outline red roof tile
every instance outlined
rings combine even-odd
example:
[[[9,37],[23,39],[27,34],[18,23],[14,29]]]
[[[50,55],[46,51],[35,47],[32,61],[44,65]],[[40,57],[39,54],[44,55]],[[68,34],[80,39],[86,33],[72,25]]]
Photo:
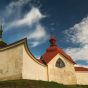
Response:
[[[88,71],[88,68],[82,67],[75,67],[75,71]]]
[[[75,64],[75,63],[71,58],[71,57],[66,54],[63,50],[55,46],[51,46],[53,47],[49,47],[46,51],[42,56],[41,58],[47,63],[49,63],[58,53],[62,55],[68,60],[72,63]]]
[[[75,63],[69,55],[68,55],[61,49],[56,46],[56,40],[54,36],[51,36],[50,41],[49,39],[50,45],[49,49],[48,47],[45,53],[41,56],[41,60],[42,58],[46,64],[50,62],[58,53],[62,55],[68,60],[72,63],[75,64]]]

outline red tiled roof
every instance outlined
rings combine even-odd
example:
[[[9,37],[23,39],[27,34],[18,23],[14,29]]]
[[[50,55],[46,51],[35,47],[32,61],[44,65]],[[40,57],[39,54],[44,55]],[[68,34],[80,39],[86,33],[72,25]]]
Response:
[[[88,68],[82,67],[75,67],[75,71],[88,71]]]
[[[41,56],[41,60],[42,58],[46,64],[50,62],[58,53],[62,55],[63,56],[72,63],[75,64],[75,63],[69,55],[68,55],[61,49],[56,46],[56,40],[54,36],[51,36],[50,41],[49,39],[50,45],[49,49],[48,47],[45,53]]]
[[[53,59],[58,53],[62,55],[68,60],[72,63],[75,64],[75,63],[70,56],[69,56],[61,49],[55,46],[52,46],[51,48],[50,46],[42,56],[41,58],[47,63],[49,63],[49,61]]]

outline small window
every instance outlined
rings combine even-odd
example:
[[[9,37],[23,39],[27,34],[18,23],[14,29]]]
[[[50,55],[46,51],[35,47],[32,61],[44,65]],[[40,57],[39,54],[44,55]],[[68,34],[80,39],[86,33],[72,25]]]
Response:
[[[62,68],[65,67],[65,63],[62,61],[63,60],[59,58],[56,63],[56,67]]]

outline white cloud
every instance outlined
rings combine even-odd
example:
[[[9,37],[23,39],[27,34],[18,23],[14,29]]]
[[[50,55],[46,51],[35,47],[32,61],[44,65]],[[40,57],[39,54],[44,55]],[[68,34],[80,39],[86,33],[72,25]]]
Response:
[[[7,30],[9,28],[10,30],[10,27],[13,27],[9,24],[11,24],[17,20],[21,18],[22,18],[25,13],[23,13],[23,10],[24,6],[28,5],[29,3],[29,7],[30,6],[31,0],[12,0],[9,4],[4,7],[5,8],[1,10],[0,13],[0,18],[3,20],[4,28],[5,26],[4,30]],[[28,8],[30,9],[31,7]],[[9,26],[9,27],[8,28],[8,26]]]
[[[36,26],[36,28],[31,34],[27,35],[27,37],[29,40],[33,40],[31,43],[30,41],[31,47],[35,47],[43,43],[49,39],[49,34],[46,32],[44,27],[39,24]]]
[[[75,44],[79,44],[80,47],[76,48],[78,47],[74,47],[66,49],[66,52],[72,56],[75,60],[83,60],[88,61],[88,17],[87,17],[83,19],[80,23],[76,24],[68,30],[64,32],[68,35],[68,36],[67,40],[71,41]]]
[[[85,45],[79,48],[70,48],[66,49],[66,52],[74,58],[74,60],[87,60],[88,62],[88,45]]]
[[[32,41],[30,41],[31,47],[35,47],[39,45],[40,44],[44,43],[48,38],[49,36],[46,30],[45,31],[45,27],[41,25],[40,20],[46,17],[46,16],[41,13],[39,8],[36,7],[36,8],[32,6],[31,1],[32,0],[20,0],[16,1],[13,1],[7,5],[5,10],[4,13],[5,11],[4,16],[5,14],[8,19],[9,19],[5,26],[5,31],[11,30],[15,29],[16,30],[21,27],[23,31],[24,30],[26,30],[22,28],[26,27],[28,30],[28,25],[29,27],[29,31],[27,30],[28,32],[23,35],[18,35],[21,37],[17,39],[23,39],[21,38],[27,37],[27,38]],[[28,4],[30,5],[31,3],[30,9],[31,8],[28,12],[25,13],[21,12],[22,8],[27,4]]]
[[[31,47],[35,47],[41,44],[37,41],[32,41],[34,42],[30,42]]]
[[[46,32],[44,28],[44,27],[39,24],[38,26],[37,24],[36,30],[32,31],[34,32],[32,33],[27,37],[30,39],[40,40],[40,39],[45,37],[47,33]]]
[[[79,23],[74,25],[74,27],[70,28],[70,30],[66,32],[69,33],[70,41],[71,39],[73,43],[79,43],[83,45],[88,44],[88,40],[87,42],[88,36],[88,17],[86,18],[85,18]]]
[[[36,59],[40,59],[41,57],[37,55],[36,57],[35,55]]]
[[[26,25],[31,26],[35,23],[39,23],[40,20],[46,16],[42,15],[42,14],[38,8],[32,7],[31,9],[23,18],[19,19],[16,20],[10,23],[9,26],[7,24],[6,30],[12,29],[12,27],[22,26]]]
[[[6,12],[6,16],[10,16],[10,15],[14,14],[18,15],[16,14],[19,13],[23,5],[24,5],[30,2],[32,0],[19,0],[17,1],[13,1],[9,3],[6,7],[5,14]]]
[[[25,25],[30,26],[34,26],[36,24],[35,28],[34,29],[33,28],[31,33],[29,30],[29,33],[23,36],[22,37],[22,38],[26,37],[31,40],[34,40],[30,42],[31,46],[31,47],[35,47],[39,45],[40,44],[44,43],[48,38],[49,36],[46,31],[44,27],[44,26],[41,25],[40,20],[46,16],[42,15],[42,14],[38,8],[32,7],[32,9],[23,17],[25,18],[19,19],[11,23],[6,29],[8,30],[14,28],[12,27],[24,26]]]
[[[25,15],[23,19],[18,20],[12,23],[13,26],[17,25],[15,26],[21,26],[26,24],[27,25],[31,25],[36,22],[39,22],[41,18],[42,19],[44,17],[46,17],[42,15],[38,8],[32,7],[31,11],[30,11]]]

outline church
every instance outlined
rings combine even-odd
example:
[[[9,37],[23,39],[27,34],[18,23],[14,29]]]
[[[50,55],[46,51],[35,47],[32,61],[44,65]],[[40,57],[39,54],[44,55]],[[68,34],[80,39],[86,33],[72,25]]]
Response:
[[[59,47],[57,47],[56,40],[54,36],[51,36],[49,40],[50,44],[49,46],[41,57],[40,59],[36,59],[30,51],[30,48],[29,50],[27,44],[27,40],[26,38],[18,41],[12,44],[8,45],[2,40],[2,35],[3,31],[2,30],[2,26],[0,29],[0,81],[7,80],[25,79],[35,80],[52,81],[63,84],[68,85],[79,84],[84,85],[88,85],[88,68],[82,67],[78,67],[74,66],[76,65],[75,61],[68,55]]]

